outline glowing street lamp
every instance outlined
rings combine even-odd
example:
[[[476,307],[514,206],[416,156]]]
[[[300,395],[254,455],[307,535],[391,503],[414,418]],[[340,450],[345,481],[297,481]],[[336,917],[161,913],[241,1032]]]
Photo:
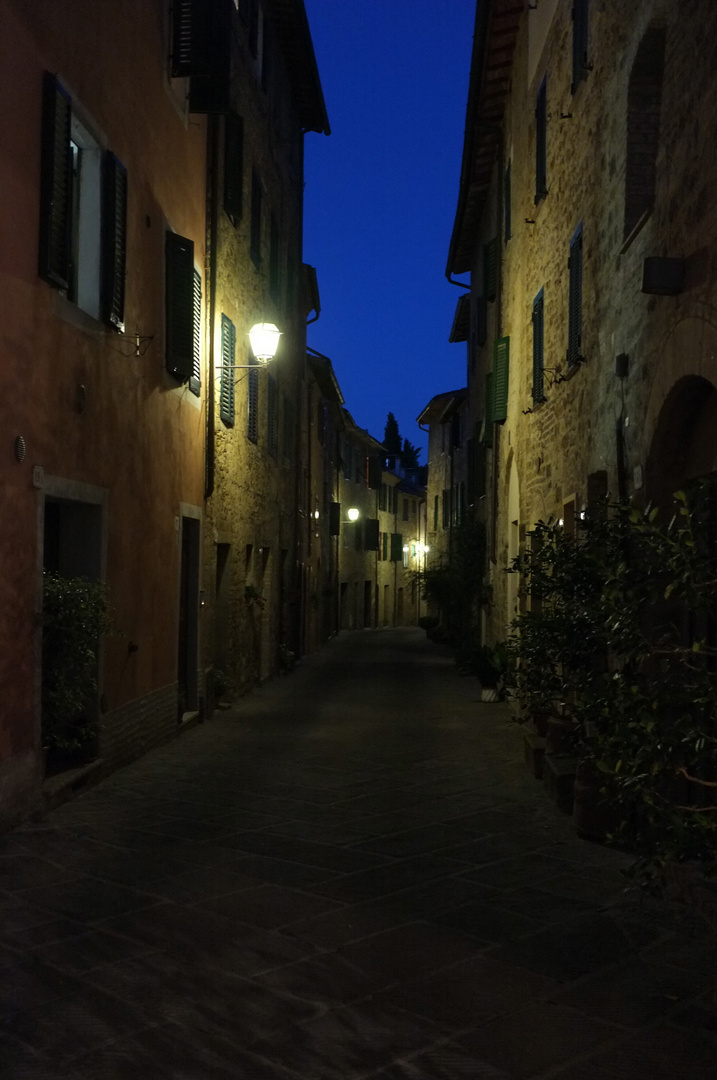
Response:
[[[350,522],[355,522],[359,519],[360,513],[359,509],[355,508],[349,508],[347,512],[347,517]]]
[[[268,363],[276,354],[281,333],[273,323],[256,323],[249,332],[249,337],[252,351],[256,360],[263,364]]]

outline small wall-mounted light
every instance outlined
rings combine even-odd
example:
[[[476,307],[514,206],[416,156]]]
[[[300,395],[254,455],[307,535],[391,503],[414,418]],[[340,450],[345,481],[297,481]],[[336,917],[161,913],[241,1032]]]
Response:
[[[355,508],[349,508],[347,512],[347,517],[350,522],[355,522],[359,519],[360,513],[359,509]]]
[[[265,364],[275,357],[278,347],[281,333],[273,323],[258,323],[253,326],[248,335],[254,356],[261,363]]]
[[[314,515],[313,515],[316,520],[318,520],[320,516],[320,513],[318,509],[314,511]]]
[[[404,553],[408,553],[409,551],[410,550],[408,545],[403,545],[403,551]]]

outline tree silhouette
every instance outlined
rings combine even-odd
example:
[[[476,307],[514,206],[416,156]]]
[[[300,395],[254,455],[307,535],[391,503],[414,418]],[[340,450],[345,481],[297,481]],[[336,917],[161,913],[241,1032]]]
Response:
[[[404,469],[419,468],[418,458],[420,453],[420,448],[418,448],[405,437],[403,441],[403,446],[400,457],[400,462]]]
[[[389,412],[387,418],[384,435],[383,446],[389,454],[397,455],[401,455],[402,451],[402,442],[397,421],[393,413]]]

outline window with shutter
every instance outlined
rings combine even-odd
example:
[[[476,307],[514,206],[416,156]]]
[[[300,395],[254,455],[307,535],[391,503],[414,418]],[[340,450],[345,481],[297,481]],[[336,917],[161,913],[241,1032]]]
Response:
[[[396,533],[391,533],[391,546],[390,557],[392,562],[403,562],[403,539],[402,534]]]
[[[251,208],[250,249],[250,256],[255,266],[259,268],[261,264],[261,226],[262,204],[262,185],[261,178],[255,168],[252,173]]]
[[[382,535],[382,559],[387,561],[388,557],[389,534],[386,531]]]
[[[503,196],[504,226],[504,241],[507,243],[511,236],[511,163],[509,160],[504,173]]]
[[[570,242],[569,269],[568,341],[567,358],[568,368],[572,368],[582,361],[582,255],[583,245],[582,222],[577,228]]]
[[[329,505],[329,535],[334,536],[338,536],[340,532],[340,519],[341,504],[336,502],[331,502]]]
[[[627,135],[625,179],[624,236],[626,243],[638,232],[653,209],[657,182],[657,160],[660,138],[660,120],[665,49],[665,30],[661,28],[650,28],[640,42],[629,78],[627,102]]]
[[[544,78],[540,86],[537,97],[535,114],[536,120],[536,165],[535,188],[535,204],[539,203],[547,195],[547,112],[546,79]]]
[[[235,6],[227,0],[172,0],[172,51],[170,69],[172,77],[189,79],[188,105],[191,112],[208,113],[228,112],[230,106],[231,78],[232,21]]]
[[[278,395],[276,382],[273,376],[267,375],[267,448],[268,452],[272,457],[276,457],[278,445]]]
[[[484,245],[483,253],[484,255],[484,295],[486,300],[490,302],[496,300],[497,290],[497,239],[494,238]]]
[[[224,190],[223,195],[224,209],[231,221],[236,226],[241,219],[243,208],[243,150],[244,142],[243,119],[233,112],[224,117]]]
[[[572,83],[571,90],[574,95],[580,82],[586,78],[589,70],[588,53],[589,0],[573,0],[572,14],[573,22],[572,55]]]
[[[235,422],[235,375],[234,366],[235,362],[236,330],[234,324],[226,315],[222,314],[221,321],[221,355],[222,363],[220,383],[220,418],[226,427],[233,427]]]
[[[509,387],[509,336],[495,340],[494,348],[492,388],[491,418],[493,422],[502,422],[506,420],[507,416],[508,393]]]
[[[248,378],[248,400],[247,423],[247,438],[254,443],[258,443],[259,409],[259,373],[256,361],[252,358],[250,361],[251,369],[247,372]]]
[[[192,375],[194,359],[194,248],[193,241],[174,233],[168,232],[165,238],[166,276],[166,355],[165,362],[167,371],[180,383],[186,382]]]
[[[201,391],[201,339],[202,335],[201,308],[202,278],[196,269],[194,270],[193,315],[194,343],[192,371],[189,381],[189,390],[199,398]]]
[[[127,172],[121,162],[111,152],[106,152],[103,157],[102,178],[101,244],[102,264],[101,303],[103,320],[120,332],[124,331],[127,199]]]
[[[102,149],[88,129],[73,112],[71,99],[54,75],[45,72],[43,83],[39,251],[38,272],[50,285],[66,291],[67,298],[95,319],[101,319],[120,332],[124,330],[127,200],[127,172],[121,162],[110,152]]]
[[[533,329],[533,374],[532,397],[534,403],[539,403],[545,400],[544,391],[544,294],[542,288],[533,301],[532,323]]]
[[[53,76],[45,72],[43,87],[41,201],[39,276],[60,289],[68,289],[70,277],[71,211],[71,99]]]
[[[379,519],[368,518],[365,522],[365,551],[379,551]]]

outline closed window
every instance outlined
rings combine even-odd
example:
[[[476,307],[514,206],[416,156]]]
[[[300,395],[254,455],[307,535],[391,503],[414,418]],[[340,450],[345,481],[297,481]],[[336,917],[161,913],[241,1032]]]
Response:
[[[491,384],[492,399],[490,405],[491,422],[501,422],[506,420],[509,388],[509,337],[496,339],[494,345],[493,368]]]
[[[127,171],[113,154],[101,147],[73,110],[71,98],[55,77],[46,72],[43,85],[42,144],[42,172],[40,206],[39,274],[51,285],[66,292],[67,298],[92,317],[103,320],[118,331],[124,331],[127,204]]]
[[[536,162],[535,185],[535,204],[539,203],[547,193],[547,111],[546,80],[544,77],[537,95],[535,116],[536,120]]]
[[[269,281],[269,289],[272,299],[277,303],[279,299],[280,281],[280,249],[279,228],[276,216],[272,213],[270,223]]]
[[[242,118],[231,112],[224,118],[224,190],[223,195],[224,209],[231,221],[236,226],[241,219],[243,208],[243,147],[244,143],[243,122]]]
[[[582,352],[582,276],[583,254],[582,222],[577,228],[570,242],[569,269],[568,339],[567,362],[569,368],[574,367],[583,359]]]
[[[646,33],[640,43],[629,79],[627,109],[626,183],[625,191],[624,237],[627,241],[642,225],[653,209],[655,198],[657,175],[656,165],[659,146],[660,120],[665,44],[665,30],[653,28]]]
[[[268,452],[272,457],[276,457],[278,446],[278,394],[276,382],[273,376],[267,375],[267,448]]]
[[[255,168],[252,173],[251,208],[250,243],[250,256],[255,266],[259,268],[261,264],[262,202],[263,189],[261,178]]]
[[[532,325],[533,329],[533,377],[532,394],[533,402],[537,404],[544,401],[544,300],[543,289],[541,289],[533,301]]]
[[[589,0],[573,0],[572,13],[573,22],[572,57],[572,93],[575,93],[580,82],[586,78],[589,71],[588,50]]]

